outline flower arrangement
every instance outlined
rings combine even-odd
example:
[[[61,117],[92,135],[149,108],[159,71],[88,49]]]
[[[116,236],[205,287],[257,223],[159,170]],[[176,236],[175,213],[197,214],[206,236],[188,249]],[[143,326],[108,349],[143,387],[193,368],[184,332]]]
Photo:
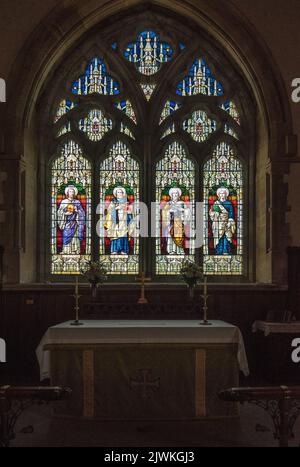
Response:
[[[189,287],[194,287],[196,286],[198,282],[202,282],[204,278],[203,271],[202,267],[190,260],[187,260],[183,262],[180,272],[183,279]]]
[[[89,283],[93,285],[97,285],[104,282],[107,278],[107,272],[108,272],[103,262],[99,261],[99,262],[90,261],[86,263],[86,268],[82,269],[81,273]]]

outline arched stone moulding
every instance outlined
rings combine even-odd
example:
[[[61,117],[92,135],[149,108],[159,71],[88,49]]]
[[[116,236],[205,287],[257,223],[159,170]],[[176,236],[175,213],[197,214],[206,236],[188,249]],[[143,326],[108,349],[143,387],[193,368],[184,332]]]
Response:
[[[38,231],[44,226],[37,226],[37,204],[33,202],[38,198],[39,185],[44,168],[39,163],[38,122],[36,116],[36,105],[45,84],[51,77],[52,72],[86,32],[105,20],[149,9],[159,11],[166,15],[175,15],[198,26],[210,35],[239,69],[253,94],[257,111],[256,124],[256,205],[260,208],[256,212],[256,255],[254,280],[267,283],[283,283],[286,279],[286,266],[285,251],[289,241],[289,229],[285,219],[287,208],[287,189],[284,179],[289,170],[290,158],[286,151],[286,138],[293,134],[292,120],[288,97],[279,71],[268,48],[255,29],[241,13],[227,0],[186,0],[182,1],[156,0],[152,1],[130,0],[126,1],[114,0],[107,1],[91,0],[84,2],[77,0],[67,0],[53,9],[31,34],[16,59],[7,83],[7,99],[10,105],[6,106],[4,152],[1,158],[3,162],[13,159],[20,173],[26,170],[26,192],[22,194],[21,175],[14,187],[13,198],[20,201],[23,195],[26,215],[17,206],[14,218],[14,241],[6,241],[5,265],[13,256],[14,268],[9,268],[5,278],[6,282],[27,282],[36,281],[40,272],[36,265],[38,253],[35,248]],[[27,240],[19,240],[26,233]],[[267,184],[268,173],[271,180]],[[267,222],[267,212],[271,213]]]

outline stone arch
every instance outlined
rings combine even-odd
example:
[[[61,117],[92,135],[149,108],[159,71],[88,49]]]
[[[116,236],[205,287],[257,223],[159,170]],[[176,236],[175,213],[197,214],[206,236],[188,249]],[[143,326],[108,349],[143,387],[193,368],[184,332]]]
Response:
[[[257,110],[256,189],[259,209],[256,215],[256,280],[263,282],[281,282],[286,280],[285,248],[289,240],[289,230],[284,218],[287,207],[287,189],[284,183],[284,176],[289,170],[287,159],[286,140],[293,132],[292,119],[285,88],[280,74],[267,47],[255,29],[232,4],[224,0],[187,0],[175,2],[171,0],[131,0],[124,2],[113,0],[109,2],[92,0],[83,3],[78,0],[68,0],[55,8],[32,33],[17,57],[7,83],[7,98],[10,103],[6,108],[4,132],[4,160],[13,160],[15,169],[19,176],[14,195],[16,201],[13,231],[13,241],[7,241],[4,261],[7,266],[13,256],[12,267],[6,267],[6,282],[29,282],[37,279],[35,240],[38,228],[32,219],[36,219],[38,190],[44,167],[38,165],[39,153],[39,143],[37,136],[36,104],[45,83],[66,52],[79,41],[83,35],[101,21],[147,9],[157,9],[169,15],[178,15],[205,30],[227,54],[238,67],[253,93]],[[26,172],[27,188],[25,196],[22,186],[22,174]],[[21,237],[26,233],[32,241],[31,245]],[[273,203],[277,209],[272,211]],[[23,208],[26,204],[26,214]]]

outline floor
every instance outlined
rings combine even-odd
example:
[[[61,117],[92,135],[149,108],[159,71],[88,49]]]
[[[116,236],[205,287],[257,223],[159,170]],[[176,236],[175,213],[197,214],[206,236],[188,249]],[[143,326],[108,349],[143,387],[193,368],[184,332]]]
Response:
[[[19,419],[16,428],[16,437],[11,443],[11,447],[72,447],[76,446],[107,447],[219,447],[276,447],[278,444],[273,435],[273,425],[270,418],[262,409],[246,403],[241,405],[240,419],[180,422],[114,422],[101,422],[53,418],[51,406],[34,406],[26,410]],[[300,415],[294,428],[295,438],[290,441],[290,446],[300,446]]]

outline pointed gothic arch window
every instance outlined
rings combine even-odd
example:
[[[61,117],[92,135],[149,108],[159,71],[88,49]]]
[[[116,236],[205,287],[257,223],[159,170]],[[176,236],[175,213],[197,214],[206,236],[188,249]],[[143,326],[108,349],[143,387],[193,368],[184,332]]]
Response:
[[[236,156],[236,152],[230,144],[221,142],[214,150],[212,155],[203,166],[203,173],[204,225],[204,254],[203,259],[204,271],[206,275],[241,275],[243,271],[243,245],[244,241],[243,230],[243,195],[244,181],[242,163]]]
[[[98,224],[98,233],[100,240],[100,260],[104,263],[111,274],[120,274],[137,275],[139,272],[139,255],[140,239],[136,232],[138,229],[138,205],[140,197],[139,188],[139,163],[133,158],[129,149],[122,141],[118,141],[110,148],[108,157],[100,164],[100,201],[101,205],[99,211],[100,218]]]
[[[202,263],[206,274],[220,279],[247,278],[251,238],[247,237],[251,195],[248,183],[253,175],[249,120],[244,101],[250,106],[248,92],[238,74],[221,51],[214,47],[208,38],[191,32],[187,26],[168,31],[161,29],[160,22],[150,18],[148,28],[133,31],[125,22],[102,30],[101,39],[93,36],[91,49],[88,40],[77,49],[76,56],[86,57],[75,65],[70,53],[68,66],[63,85],[57,84],[52,110],[53,140],[49,146],[58,154],[51,166],[52,180],[50,259],[48,270],[51,274],[64,275],[78,273],[83,263],[91,259],[104,261],[112,276],[132,277],[143,270],[159,279],[179,276],[182,262],[188,258]],[[155,224],[155,239],[134,238],[133,231],[139,227],[139,210],[135,204],[142,200],[150,208],[151,202],[156,202]],[[204,248],[195,247],[193,232],[196,225],[196,202],[203,203]],[[69,204],[79,204],[74,214],[61,212],[60,205],[69,210]],[[68,198],[70,190],[76,202]],[[122,39],[118,35],[122,25]],[[72,245],[76,251],[72,257]]]
[[[57,275],[78,274],[80,271],[91,258],[91,185],[92,181],[91,170],[91,164],[83,155],[80,146],[71,140],[62,147],[60,155],[56,157],[52,164],[51,171],[52,186],[51,195],[51,273]]]
[[[175,141],[167,147],[163,158],[156,164],[156,201],[157,205],[156,222],[156,273],[159,275],[179,275],[183,259],[187,259],[194,260],[194,245],[189,234],[194,229],[195,215],[195,173],[194,164],[188,157],[185,150],[181,144]]]

